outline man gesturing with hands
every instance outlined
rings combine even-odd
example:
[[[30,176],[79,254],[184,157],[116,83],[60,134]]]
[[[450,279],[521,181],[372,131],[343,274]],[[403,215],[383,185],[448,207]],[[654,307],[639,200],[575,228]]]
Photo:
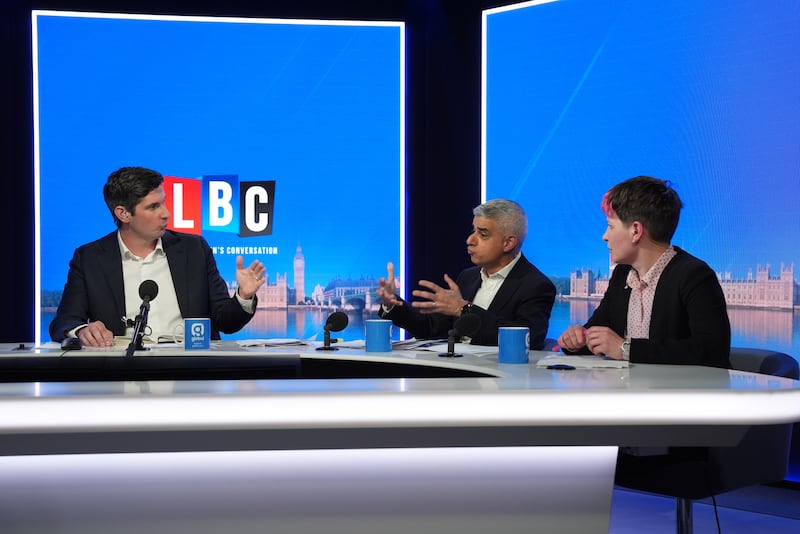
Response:
[[[498,328],[502,326],[527,326],[530,330],[530,349],[539,349],[543,347],[556,290],[551,281],[524,257],[520,250],[527,233],[527,218],[521,206],[512,200],[494,199],[474,208],[472,231],[466,239],[467,251],[474,266],[463,270],[455,280],[445,273],[443,286],[427,280],[419,280],[419,288],[411,293],[417,299],[410,303],[397,296],[393,264],[387,263],[387,277],[380,279],[377,294],[381,301],[380,315],[420,339],[435,339],[446,338],[456,319],[466,313],[476,314],[481,320],[479,329],[466,341],[482,345],[498,345]]]

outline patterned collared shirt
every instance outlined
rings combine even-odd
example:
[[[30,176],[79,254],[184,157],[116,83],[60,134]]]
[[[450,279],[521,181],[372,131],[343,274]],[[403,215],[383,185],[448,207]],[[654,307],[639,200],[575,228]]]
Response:
[[[629,300],[626,336],[626,340],[635,339],[649,339],[649,330],[655,291],[660,277],[668,264],[677,254],[674,247],[670,246],[659,258],[642,278],[633,267],[627,275],[626,285],[632,289]]]

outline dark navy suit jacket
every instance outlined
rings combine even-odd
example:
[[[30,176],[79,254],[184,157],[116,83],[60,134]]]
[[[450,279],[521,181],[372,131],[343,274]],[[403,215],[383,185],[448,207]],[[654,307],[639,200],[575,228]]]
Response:
[[[503,283],[486,311],[475,306],[475,312],[481,319],[480,329],[471,338],[471,343],[482,345],[498,345],[498,328],[502,326],[527,326],[530,330],[530,348],[535,350],[543,348],[548,328],[549,320],[556,293],[555,287],[551,281],[522,255]],[[441,314],[420,314],[407,302],[401,306],[396,306],[388,313],[380,315],[406,330],[418,339],[435,339],[446,338],[456,318]],[[475,266],[462,271],[456,281],[464,299],[472,301],[481,285],[480,267]]]
[[[117,337],[125,334],[125,327],[121,318],[126,314],[121,255],[116,230],[100,239],[77,248],[70,262],[68,276],[57,313],[50,325],[49,331],[52,340],[61,341],[72,328],[100,319]],[[254,316],[243,309],[235,297],[230,296],[227,285],[219,273],[210,247],[202,237],[168,230],[161,239],[166,254],[180,310],[182,317],[209,317],[211,321],[212,339],[219,339],[219,332],[232,333],[242,328]]]
[[[705,262],[687,253],[678,247],[674,247],[678,254],[668,263],[659,279],[655,291],[650,324],[649,339],[631,339],[630,361],[635,363],[688,364],[730,368],[729,358],[731,339],[731,333],[725,298],[716,274]],[[601,302],[584,327],[607,326],[624,338],[627,325],[628,304],[631,291],[626,282],[631,266],[619,264],[615,267],[607,290]],[[585,347],[576,352],[589,354],[589,349]]]

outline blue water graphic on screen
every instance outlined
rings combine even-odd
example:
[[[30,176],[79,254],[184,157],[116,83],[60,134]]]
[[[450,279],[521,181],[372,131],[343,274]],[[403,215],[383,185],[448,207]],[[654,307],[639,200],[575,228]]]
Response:
[[[266,265],[268,282],[259,295],[259,308],[251,325],[232,337],[306,337],[319,333],[329,312],[342,308],[353,316],[355,329],[363,317],[375,313],[374,291],[388,261],[402,264],[403,187],[402,164],[404,27],[402,23],[231,19],[171,17],[167,20],[43,12],[35,16],[37,139],[40,237],[36,251],[40,276],[36,297],[41,306],[41,338],[48,339],[47,328],[65,281],[72,250],[116,229],[101,194],[108,173],[126,165],[141,165],[178,180],[229,182],[233,198],[200,196],[195,201],[204,225],[198,230],[213,248],[221,275],[230,283],[235,281],[235,257],[242,254],[247,264],[258,258]],[[269,206],[269,228],[244,236],[239,200],[247,184],[268,184],[258,201]],[[393,214],[376,221],[378,198],[380,213]],[[180,216],[188,221],[187,206],[181,205]],[[351,336],[363,338],[363,326]],[[253,221],[267,221],[265,212]]]

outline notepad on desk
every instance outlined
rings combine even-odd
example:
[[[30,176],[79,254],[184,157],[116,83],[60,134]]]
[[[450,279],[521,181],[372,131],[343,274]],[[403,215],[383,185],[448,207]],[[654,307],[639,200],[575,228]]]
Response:
[[[392,340],[392,350],[406,350],[425,349],[435,344],[440,344],[443,340],[420,339],[412,337],[404,340]]]
[[[265,347],[269,348],[274,347],[311,347],[314,337],[304,340],[293,338],[281,338],[259,339],[253,339],[237,340],[236,342],[238,346],[242,348],[257,347]]]
[[[579,369],[620,368],[625,368],[629,367],[629,362],[625,360],[617,360],[595,355],[569,355],[558,353],[553,353],[543,357],[536,363],[537,367],[545,368],[555,365],[567,365]]]

